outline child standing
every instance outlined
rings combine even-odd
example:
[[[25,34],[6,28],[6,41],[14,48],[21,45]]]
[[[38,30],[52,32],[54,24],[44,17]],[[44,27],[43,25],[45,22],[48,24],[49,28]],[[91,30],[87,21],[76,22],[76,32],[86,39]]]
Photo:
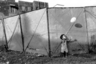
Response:
[[[66,35],[64,34],[63,33],[60,37],[61,41],[61,54],[59,55],[66,57],[68,54],[68,49],[67,45],[68,43],[68,39]]]

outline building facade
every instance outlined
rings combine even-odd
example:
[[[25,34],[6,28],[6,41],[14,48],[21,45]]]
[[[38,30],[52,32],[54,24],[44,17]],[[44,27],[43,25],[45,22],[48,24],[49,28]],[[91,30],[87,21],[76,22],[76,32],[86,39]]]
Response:
[[[15,0],[0,0],[0,13],[2,13],[6,16],[10,16],[18,14],[18,12],[23,13],[30,12],[31,11],[38,10],[43,8],[47,8],[48,7],[48,3],[45,2],[35,1],[31,3],[31,2],[20,1],[17,3],[16,4]]]
[[[48,7],[48,3],[46,2],[34,1],[33,2],[33,10],[38,10],[43,8],[47,8]]]
[[[1,1],[0,4],[0,12],[1,12],[6,16],[7,16],[11,13],[16,13],[17,10],[11,6],[16,6],[18,4],[14,2],[9,2]]]
[[[1,1],[11,2],[15,2],[15,0],[0,0]]]
[[[33,3],[21,1],[20,0],[18,4],[19,8],[19,11],[23,12],[21,13],[33,11],[33,4],[32,6]]]

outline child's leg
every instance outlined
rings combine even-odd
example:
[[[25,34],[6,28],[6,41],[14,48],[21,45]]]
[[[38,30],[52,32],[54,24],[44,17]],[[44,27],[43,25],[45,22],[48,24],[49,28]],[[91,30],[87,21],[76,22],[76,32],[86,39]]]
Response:
[[[69,54],[68,51],[67,53],[66,51],[66,58]]]
[[[63,56],[65,57],[66,56],[66,52],[64,50]]]
[[[66,58],[68,55],[68,49],[67,47],[65,51],[66,53]]]
[[[68,54],[66,51],[66,56],[67,58]]]

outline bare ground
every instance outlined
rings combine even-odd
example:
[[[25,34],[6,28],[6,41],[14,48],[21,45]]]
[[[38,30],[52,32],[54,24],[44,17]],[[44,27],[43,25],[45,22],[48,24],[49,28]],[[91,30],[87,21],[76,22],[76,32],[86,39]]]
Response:
[[[96,55],[94,54],[86,54],[74,55],[70,55],[67,57],[54,57],[50,58],[45,56],[39,57],[33,54],[29,54],[29,53],[22,54],[19,52],[13,51],[5,52],[1,51],[0,54],[0,64],[2,64],[8,62],[10,63],[8,64],[96,64]]]
[[[74,55],[70,55],[67,57],[58,57],[60,56],[50,57],[52,58],[45,56],[36,56],[39,54],[26,53],[22,53],[17,51],[13,51],[5,52],[3,48],[1,46],[0,48],[0,64],[96,64],[96,54],[94,53],[95,54],[90,53],[92,54],[78,54],[80,55],[76,54]]]

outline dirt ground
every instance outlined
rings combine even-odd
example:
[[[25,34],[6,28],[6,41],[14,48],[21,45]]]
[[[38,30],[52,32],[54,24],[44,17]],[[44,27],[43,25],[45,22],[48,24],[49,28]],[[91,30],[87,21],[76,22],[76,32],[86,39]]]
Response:
[[[50,57],[52,58],[42,55],[44,56],[38,56],[38,54],[27,53],[23,53],[16,51],[11,51],[11,50],[8,52],[4,51],[4,50],[1,46],[0,48],[0,64],[96,64],[96,54],[95,53],[93,54],[94,53],[86,54],[80,54],[70,55],[67,57],[62,57],[58,56]]]
[[[39,57],[36,55],[27,53],[23,54],[22,54],[19,52],[14,51],[4,52],[5,51],[2,52],[1,50],[0,55],[0,64],[8,64],[6,63],[13,64],[96,64],[96,54],[86,54],[74,55],[70,55],[67,57],[55,57],[57,56],[50,58],[46,56],[43,56]]]

